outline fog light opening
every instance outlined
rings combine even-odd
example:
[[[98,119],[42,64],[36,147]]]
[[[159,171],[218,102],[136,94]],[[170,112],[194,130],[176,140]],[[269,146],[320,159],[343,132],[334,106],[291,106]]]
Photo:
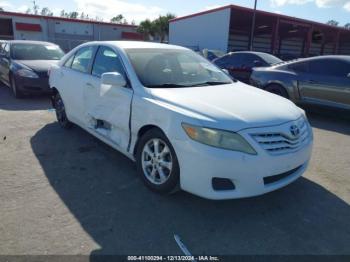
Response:
[[[222,178],[212,178],[212,186],[214,190],[219,191],[229,190],[233,190],[235,189],[235,185],[230,179]]]

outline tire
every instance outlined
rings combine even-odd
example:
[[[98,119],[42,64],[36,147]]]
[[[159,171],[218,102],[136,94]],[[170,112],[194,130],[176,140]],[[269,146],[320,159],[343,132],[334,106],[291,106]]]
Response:
[[[15,77],[12,74],[10,77],[10,86],[14,96],[17,99],[19,99],[24,97],[23,93],[19,90],[18,89],[16,83]]]
[[[269,85],[264,89],[269,92],[280,96],[288,99],[289,97],[287,91],[286,92],[285,88],[278,84],[273,84]]]
[[[55,94],[53,99],[55,111],[56,111],[56,117],[59,124],[62,128],[66,129],[70,129],[73,125],[68,119],[66,113],[64,104],[62,99],[59,93]]]
[[[161,130],[155,128],[146,132],[140,139],[137,146],[136,155],[136,159],[137,171],[145,185],[153,191],[160,193],[170,193],[175,191],[179,183],[180,172],[178,160],[174,150],[170,142]],[[158,143],[158,150],[155,150],[156,146],[155,142]]]

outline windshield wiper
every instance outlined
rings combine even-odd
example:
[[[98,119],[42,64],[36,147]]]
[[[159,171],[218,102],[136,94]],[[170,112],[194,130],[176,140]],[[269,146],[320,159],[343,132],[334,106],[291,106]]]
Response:
[[[190,87],[187,85],[175,84],[169,83],[165,83],[167,84],[155,85],[147,85],[147,87],[152,88],[175,88],[186,87]]]
[[[191,85],[191,86],[195,87],[198,86],[205,86],[214,85],[218,85],[231,84],[231,82],[227,82],[213,81],[206,81],[208,82],[199,83]]]

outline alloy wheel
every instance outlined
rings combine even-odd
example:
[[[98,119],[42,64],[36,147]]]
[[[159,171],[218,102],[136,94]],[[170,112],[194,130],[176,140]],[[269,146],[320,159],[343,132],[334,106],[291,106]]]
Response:
[[[141,158],[142,167],[145,177],[153,184],[157,185],[164,184],[169,178],[171,174],[173,166],[173,160],[170,149],[166,143],[161,139],[157,138],[153,138],[146,143],[145,144],[142,151]]]

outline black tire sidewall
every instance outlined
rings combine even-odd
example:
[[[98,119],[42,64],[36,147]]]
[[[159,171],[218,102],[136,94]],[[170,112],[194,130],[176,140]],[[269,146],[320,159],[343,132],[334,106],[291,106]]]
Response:
[[[56,117],[59,124],[62,128],[67,129],[71,128],[72,127],[72,123],[68,120],[65,109],[64,111],[65,121],[61,121],[58,117],[57,112],[56,113]],[[63,104],[63,101],[59,93],[57,93],[54,97],[54,103],[56,111],[57,109],[56,105],[58,100],[61,100]]]
[[[280,96],[286,98],[288,98],[288,94],[286,90],[281,86],[276,84],[272,84],[272,85],[267,86],[265,90],[269,92]],[[280,94],[278,94],[273,90],[278,90]]]
[[[169,193],[173,191],[177,186],[179,182],[180,170],[178,160],[176,154],[172,145],[168,139],[162,131],[156,128],[155,128],[146,132],[139,140],[137,145],[136,156],[136,163],[137,171],[145,185],[153,191],[160,193]],[[173,167],[170,176],[166,182],[160,185],[153,184],[147,179],[144,173],[142,166],[142,151],[144,146],[147,142],[154,138],[158,138],[164,141],[170,149],[173,163]]]

